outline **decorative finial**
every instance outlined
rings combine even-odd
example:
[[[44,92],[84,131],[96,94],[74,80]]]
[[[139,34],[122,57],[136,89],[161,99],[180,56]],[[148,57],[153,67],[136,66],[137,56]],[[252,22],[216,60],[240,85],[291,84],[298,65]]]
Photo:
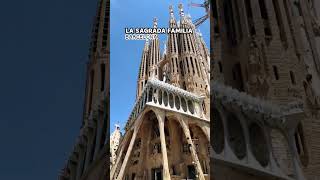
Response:
[[[181,2],[178,6],[180,11],[180,15],[183,16],[184,16],[183,4],[182,6]]]
[[[157,28],[158,23],[157,22],[157,18],[154,18],[153,21],[153,27],[156,28]]]
[[[173,6],[171,4],[169,7],[170,16],[173,17],[174,17]]]
[[[118,131],[120,129],[120,125],[119,124],[115,124],[115,127]]]

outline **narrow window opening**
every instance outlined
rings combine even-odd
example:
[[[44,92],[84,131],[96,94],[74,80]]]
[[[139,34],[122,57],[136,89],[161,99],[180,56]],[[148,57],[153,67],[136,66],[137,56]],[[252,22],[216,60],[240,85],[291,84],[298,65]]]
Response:
[[[286,7],[284,7],[286,14],[287,20],[290,27],[289,29],[290,29],[291,38],[292,38],[295,51],[296,53],[297,51],[297,45],[296,41],[294,37],[294,32],[292,26],[291,15],[289,11],[290,6],[288,6],[287,1],[282,1],[284,2],[284,6]]]
[[[244,91],[244,84],[242,76],[242,72],[240,63],[236,63],[238,64],[235,64],[232,70],[234,83],[234,87],[240,91]]]
[[[299,4],[301,3],[297,0],[295,1],[294,1],[293,5],[294,3],[294,14],[297,16],[302,16],[301,4]]]
[[[222,65],[222,64],[219,60],[218,65],[220,74],[221,73],[223,72]]]
[[[100,90],[103,91],[105,90],[105,85],[106,77],[105,64],[101,64],[100,66],[101,74],[101,85]]]
[[[89,105],[88,103],[89,107],[88,110],[89,108],[89,113],[90,113],[92,106],[93,93],[93,89],[94,77],[94,72],[93,69],[90,73],[90,89],[89,94],[90,92],[89,97]]]
[[[191,64],[192,66],[193,74],[195,74],[195,70],[193,62],[192,57],[190,57]]]
[[[179,71],[178,62],[177,58],[175,58],[176,64],[176,69],[178,73]]]
[[[220,33],[219,21],[218,14],[217,5],[215,0],[213,0],[213,7],[212,5],[213,10],[214,26],[214,33],[215,35],[219,35]]]
[[[281,13],[279,2],[279,0],[273,0],[273,3],[275,11],[276,18],[278,27],[279,27],[279,32],[280,38],[284,47],[287,49],[288,47],[287,37],[286,36],[283,22],[282,18]]]
[[[300,122],[296,130],[294,135],[297,152],[300,157],[301,163],[305,166],[309,165],[308,164],[308,156],[307,149],[305,141],[305,139],[303,131],[302,125]]]
[[[251,7],[251,0],[245,0],[245,4],[247,17],[249,32],[250,30],[250,35],[253,36],[257,33],[256,32],[253,20],[253,15]]]
[[[184,69],[182,61],[180,61],[180,65],[181,75],[183,78],[184,74]]]
[[[232,5],[231,7],[230,1],[225,1],[224,4],[224,13],[226,29],[227,36],[229,41],[231,45],[235,45],[237,44],[236,39],[237,38],[235,32],[236,32],[235,28],[235,24],[234,15],[232,9]]]
[[[292,84],[295,85],[296,83],[295,76],[293,72],[291,70],[290,72],[290,76]]]
[[[279,79],[278,69],[277,66],[273,66],[274,76],[276,80],[280,80]]]
[[[240,14],[239,9],[238,2],[237,0],[232,2],[234,2],[234,6],[236,7],[234,7],[236,15],[236,21],[238,29],[239,33],[238,31],[239,39],[237,40],[241,41],[242,39],[243,34],[242,33],[242,27],[240,18]]]
[[[263,20],[264,25],[264,29],[265,37],[267,41],[267,44],[271,39],[272,33],[271,28],[269,22],[268,14],[267,9],[265,2],[265,0],[259,0],[260,13]]]
[[[188,60],[186,56],[186,62],[187,68],[186,72],[187,70],[190,75],[190,70]]]
[[[95,129],[94,132],[94,136],[93,143],[91,145],[91,149],[90,153],[91,151],[90,157],[90,161],[89,162],[91,163],[93,161],[95,149],[95,144],[97,135],[97,131]]]

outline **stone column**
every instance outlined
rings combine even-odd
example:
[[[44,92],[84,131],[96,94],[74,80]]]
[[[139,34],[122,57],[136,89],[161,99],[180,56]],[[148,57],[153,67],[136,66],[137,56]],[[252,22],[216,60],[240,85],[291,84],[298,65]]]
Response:
[[[292,130],[288,133],[288,142],[291,153],[292,161],[294,167],[294,171],[295,177],[297,180],[306,180],[306,179],[303,172],[299,162],[299,157],[296,146],[295,145],[294,132],[296,131]]]
[[[197,172],[197,173],[199,180],[205,180],[205,179],[200,163],[194,146],[193,142],[191,138],[190,131],[187,125],[184,121],[180,115],[179,120],[180,124],[182,128],[186,138],[189,145],[191,145],[190,151],[191,151],[192,158],[194,162]]]
[[[85,163],[84,169],[87,169],[88,165],[89,166],[91,154],[95,152],[92,152],[92,146],[95,145],[93,141],[94,140],[93,137],[94,139],[93,134],[93,130],[91,129],[87,131],[88,135],[88,141],[86,149],[87,154],[86,152]]]
[[[81,145],[78,146],[80,146],[79,149],[80,149],[79,151],[79,155],[77,169],[76,178],[77,180],[80,179],[80,178],[82,174],[82,168],[85,158],[84,156],[85,152],[85,147],[81,147]]]
[[[77,164],[71,162],[70,165],[70,180],[76,180],[76,176],[77,172],[76,173],[77,168]]]
[[[159,111],[156,113],[159,124],[160,137],[161,143],[162,158],[163,162],[163,175],[164,179],[168,180],[171,179],[170,176],[169,168],[168,163],[167,151],[166,144],[164,128],[165,114],[163,111]]]
[[[131,154],[133,146],[134,146],[135,140],[138,132],[138,128],[135,128],[130,142],[129,146],[127,150],[127,152],[124,159],[123,163],[122,163],[120,171],[117,179],[122,180],[125,172],[124,172],[127,165],[127,163]]]
[[[102,133],[103,119],[99,116],[101,115],[99,111],[98,112],[97,121],[96,132],[97,130],[96,138],[95,147],[94,155],[93,159],[95,159],[97,156],[100,150],[100,144]]]

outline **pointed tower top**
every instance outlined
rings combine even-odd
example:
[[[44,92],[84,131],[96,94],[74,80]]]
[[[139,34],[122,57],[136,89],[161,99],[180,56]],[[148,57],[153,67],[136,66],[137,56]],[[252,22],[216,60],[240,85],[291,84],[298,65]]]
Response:
[[[120,130],[120,125],[119,124],[115,124],[115,126],[116,130]]]
[[[182,6],[181,2],[178,6],[180,11],[180,16],[184,16],[183,4]]]
[[[144,51],[148,51],[149,42],[148,39],[146,39],[144,47]]]
[[[170,17],[173,18],[174,18],[174,14],[173,7],[171,4],[169,7]]]
[[[157,28],[158,22],[157,24],[157,20],[156,16],[153,20],[153,27],[156,28]]]

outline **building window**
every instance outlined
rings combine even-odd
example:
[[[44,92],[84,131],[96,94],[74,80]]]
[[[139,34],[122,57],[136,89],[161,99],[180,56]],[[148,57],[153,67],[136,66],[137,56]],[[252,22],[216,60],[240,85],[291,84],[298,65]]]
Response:
[[[105,65],[106,64],[102,64],[100,65],[101,75],[101,85],[100,90],[103,91],[104,91],[105,87],[106,76]]]
[[[264,29],[265,35],[268,40],[270,40],[272,35],[271,28],[269,22],[268,14],[267,9],[265,2],[265,0],[259,0],[260,12],[262,18],[264,22],[263,21],[264,25]]]
[[[233,1],[233,5],[235,10],[236,17],[235,15],[236,21],[236,22],[238,29],[238,37],[239,43],[242,39],[243,34],[242,30],[242,26],[240,17],[241,17],[240,15],[238,3],[240,2],[238,1]]]
[[[296,83],[295,76],[293,72],[291,70],[290,72],[290,76],[292,84],[295,85]]]
[[[300,3],[298,0],[295,0],[293,4],[294,4],[294,14],[297,16],[302,16],[301,4]]]
[[[302,125],[300,122],[299,124],[294,135],[296,148],[302,164],[305,166],[309,165],[308,164],[308,159],[307,148],[305,142],[303,130]]]
[[[176,63],[175,62],[176,65],[176,69],[178,73],[179,71],[178,61],[176,57],[175,59]]]
[[[184,76],[184,71],[183,62],[181,60],[180,63],[181,76]]]
[[[235,28],[235,24],[234,15],[232,9],[231,1],[225,1],[224,4],[224,14],[226,29],[226,33],[230,44],[232,45],[236,45],[237,41],[236,40],[237,38],[235,32],[236,32]]]
[[[88,111],[89,109],[89,113],[90,113],[92,105],[93,94],[93,90],[94,78],[94,72],[93,69],[90,73],[90,77],[88,78],[90,78],[90,82],[88,83],[90,83],[89,96],[89,105],[88,103],[89,106]]]
[[[162,168],[158,168],[156,169],[152,169],[152,180],[162,180],[163,179],[162,174]]]
[[[250,33],[251,36],[255,35],[256,33],[254,24],[253,19],[253,15],[251,7],[251,0],[245,0],[246,13],[247,17],[248,26]]]
[[[273,66],[274,76],[276,80],[280,80],[279,79],[278,69],[277,66]]]
[[[186,62],[187,68],[188,73],[190,74],[190,70],[188,60],[187,56],[186,58]]]
[[[193,74],[195,74],[195,70],[193,62],[192,57],[190,57],[191,67],[192,65]]]
[[[223,72],[222,65],[222,64],[219,60],[218,65],[220,74],[221,73]]]
[[[293,23],[292,23],[290,11],[289,12],[290,7],[287,3],[287,1],[286,0],[282,2],[284,2],[284,8],[286,12],[286,15],[288,23],[290,27],[289,30],[290,28],[290,32],[294,47],[295,52],[297,52],[297,44],[294,34]]]
[[[262,18],[266,20],[268,20],[268,15],[266,5],[264,0],[259,0],[260,12]]]
[[[216,0],[213,0],[212,2],[212,6],[213,10],[212,10],[214,22],[214,34],[216,35],[220,34],[219,22],[218,13]]]
[[[188,168],[188,179],[196,179],[197,177],[197,173],[195,167],[193,165],[189,165],[187,166]]]
[[[90,154],[91,152],[90,157],[90,162],[89,160],[90,164],[94,159],[95,145],[95,144],[97,137],[97,132],[98,131],[94,130],[94,135],[93,142],[95,142],[91,144],[91,149]]]
[[[184,143],[183,146],[183,152],[186,153],[190,153],[189,144],[188,143]]]
[[[288,44],[287,39],[285,32],[283,21],[280,8],[279,1],[280,0],[273,0],[273,3],[275,11],[276,18],[279,29],[279,32],[280,38],[284,47],[287,48],[288,48]]]
[[[184,81],[183,83],[183,87],[182,87],[185,91],[187,88],[186,87],[186,83]]]

